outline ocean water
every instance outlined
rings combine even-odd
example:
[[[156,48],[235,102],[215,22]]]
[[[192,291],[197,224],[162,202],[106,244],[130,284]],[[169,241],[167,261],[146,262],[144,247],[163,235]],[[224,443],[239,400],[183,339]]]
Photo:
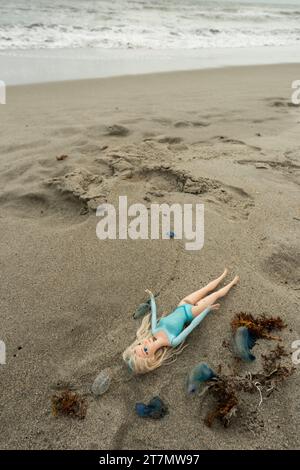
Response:
[[[187,50],[221,48],[236,48],[266,46],[295,46],[300,44],[300,0],[242,0],[238,1],[230,0],[9,0],[0,0],[0,50],[23,50],[92,48],[94,49]]]

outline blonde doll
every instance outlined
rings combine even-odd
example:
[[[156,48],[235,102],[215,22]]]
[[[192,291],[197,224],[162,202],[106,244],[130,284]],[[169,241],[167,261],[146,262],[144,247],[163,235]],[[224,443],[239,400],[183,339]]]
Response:
[[[213,293],[209,294],[212,290],[214,290],[227,274],[228,270],[226,268],[222,275],[203,288],[194,292],[181,300],[176,309],[168,315],[162,317],[157,323],[157,315],[155,299],[152,293],[148,291],[151,301],[151,313],[144,318],[140,327],[137,332],[136,340],[124,351],[123,358],[133,372],[137,374],[141,374],[149,372],[159,367],[173,356],[181,352],[183,342],[191,331],[201,322],[210,311],[219,309],[220,304],[216,303],[218,299],[225,296],[233,286],[238,283],[240,277],[236,276],[228,285]]]

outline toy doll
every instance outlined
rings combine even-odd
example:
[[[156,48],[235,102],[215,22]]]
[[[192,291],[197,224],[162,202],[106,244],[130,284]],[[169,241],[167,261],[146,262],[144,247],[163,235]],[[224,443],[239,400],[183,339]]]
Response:
[[[152,293],[148,290],[151,302],[151,313],[144,318],[140,327],[137,332],[136,339],[123,353],[123,359],[134,373],[139,374],[143,374],[152,371],[182,351],[183,342],[194,328],[199,325],[209,312],[213,310],[217,310],[220,306],[216,301],[226,295],[232,287],[238,283],[239,277],[237,276],[228,284],[219,290],[213,293],[209,293],[214,290],[227,274],[228,270],[226,268],[222,275],[208,284],[208,285],[182,299],[175,310],[168,315],[164,316],[157,322],[157,313],[155,299]]]

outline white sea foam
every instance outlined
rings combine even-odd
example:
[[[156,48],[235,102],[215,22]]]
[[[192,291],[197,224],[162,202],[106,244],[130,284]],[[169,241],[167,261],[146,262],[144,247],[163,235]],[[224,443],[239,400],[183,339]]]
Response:
[[[263,0],[247,1],[213,0],[62,0],[16,0],[9,2],[0,2],[0,50],[15,49],[94,48],[133,49],[190,49],[265,46],[288,46],[300,44],[300,0],[279,1]]]

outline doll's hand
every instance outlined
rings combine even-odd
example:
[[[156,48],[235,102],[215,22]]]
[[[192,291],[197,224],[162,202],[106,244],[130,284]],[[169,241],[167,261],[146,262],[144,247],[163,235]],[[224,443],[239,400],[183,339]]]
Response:
[[[150,290],[146,289],[145,292],[149,294],[149,296],[153,296],[153,294]]]
[[[209,307],[211,308],[209,309],[214,310],[218,310],[220,308],[220,304],[215,304]]]

